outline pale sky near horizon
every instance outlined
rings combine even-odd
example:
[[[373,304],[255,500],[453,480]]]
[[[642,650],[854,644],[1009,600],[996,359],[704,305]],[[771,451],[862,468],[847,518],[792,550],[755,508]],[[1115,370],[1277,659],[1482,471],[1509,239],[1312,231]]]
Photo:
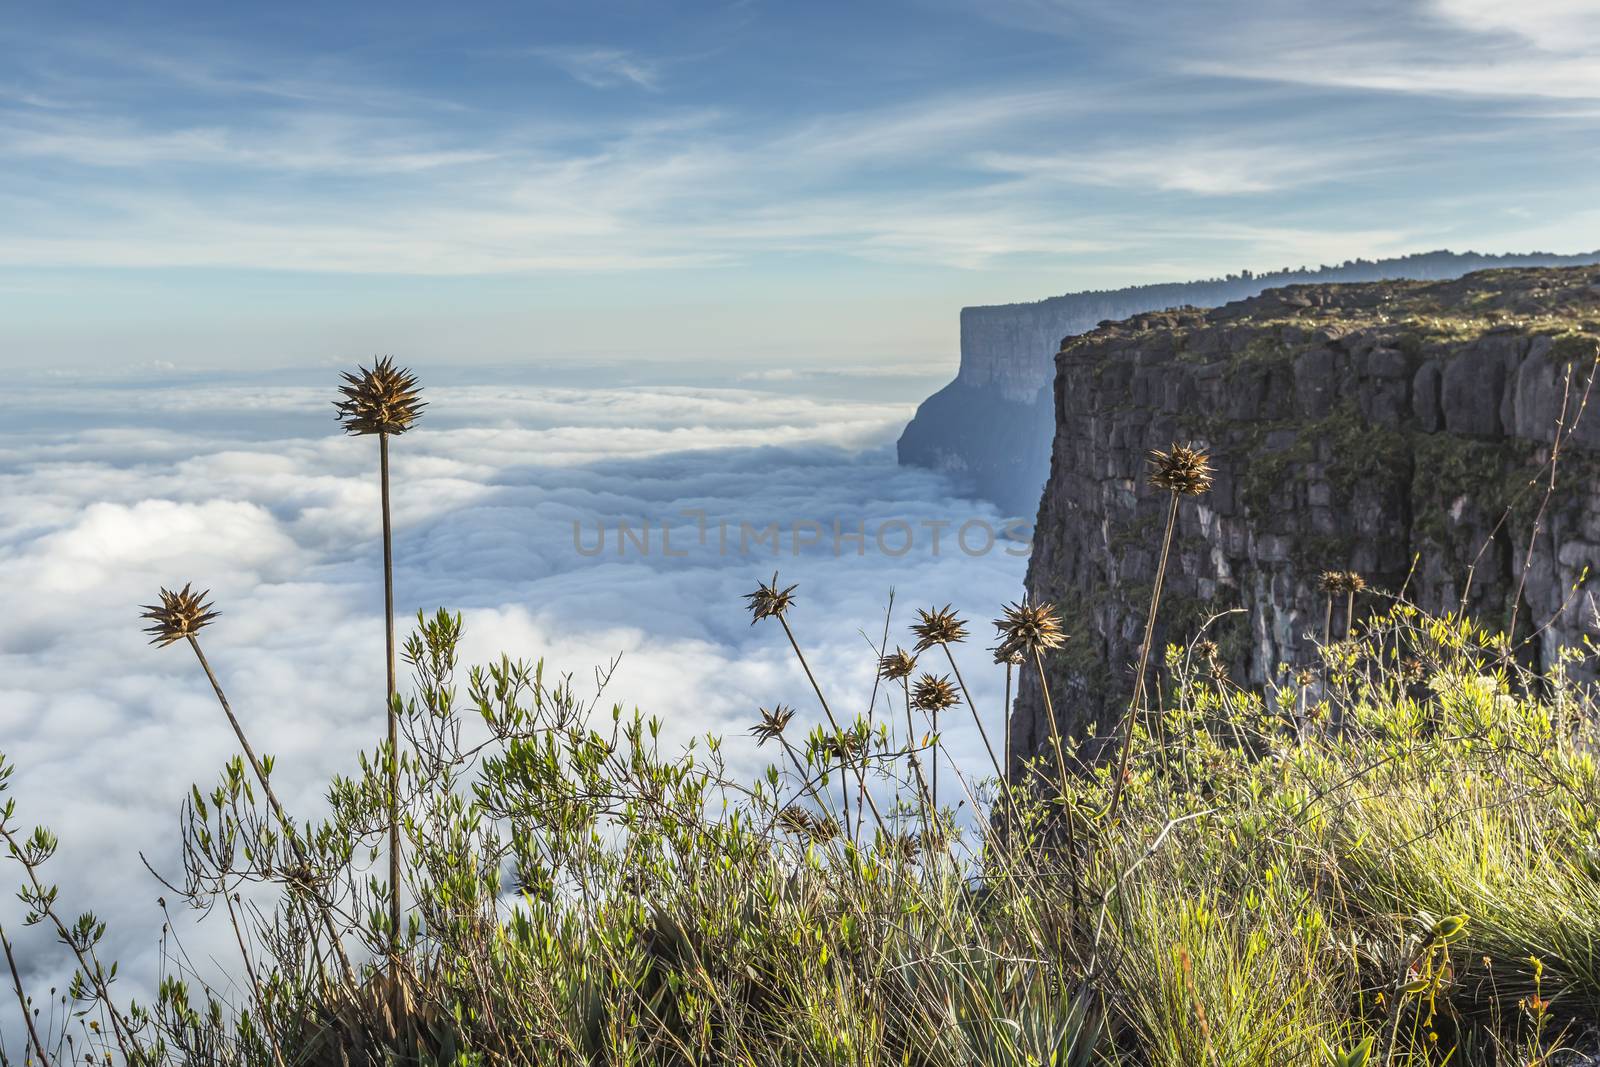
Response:
[[[554,363],[589,358],[781,367],[832,363],[954,366],[958,307],[1096,288],[1436,249],[1578,252],[1600,247],[1594,175],[1600,110],[1600,5],[1590,0],[1281,0],[1167,0],[1138,4],[1058,0],[652,3],[594,1],[480,4],[8,4],[0,38],[0,356],[11,369],[109,372],[307,366],[390,350],[420,364]]]

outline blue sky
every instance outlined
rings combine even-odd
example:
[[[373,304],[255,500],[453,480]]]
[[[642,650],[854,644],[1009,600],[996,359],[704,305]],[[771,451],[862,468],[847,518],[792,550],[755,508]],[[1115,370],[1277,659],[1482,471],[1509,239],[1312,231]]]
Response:
[[[1600,245],[1595,126],[1600,125],[1600,7],[1589,0],[1463,0],[1090,3],[1083,0],[900,0],[872,3],[588,3],[261,5],[23,3],[7,5],[0,55],[0,359],[27,368],[255,367],[318,364],[379,350],[463,364],[637,358],[684,362],[954,364],[956,308],[1098,287],[1433,249],[1585,251]]]

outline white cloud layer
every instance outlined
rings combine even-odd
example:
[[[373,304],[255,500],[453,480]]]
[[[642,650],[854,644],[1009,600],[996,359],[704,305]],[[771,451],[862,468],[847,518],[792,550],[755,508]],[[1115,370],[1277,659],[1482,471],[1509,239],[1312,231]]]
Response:
[[[48,824],[64,842],[52,870],[67,910],[93,909],[109,920],[127,991],[153,983],[160,889],[139,861],[173,871],[175,814],[190,782],[209,783],[235,744],[187,650],[146,646],[136,613],[163,586],[192,581],[211,590],[222,616],[205,634],[205,648],[258,748],[279,757],[278,786],[294,811],[315,812],[323,784],[379,736],[383,679],[375,446],[337,435],[327,388],[195,384],[168,388],[45,386],[11,392],[0,404],[9,432],[0,436],[0,576],[13,608],[0,617],[0,727],[22,821]],[[466,664],[509,652],[586,679],[590,668],[623,655],[609,697],[662,718],[673,746],[708,731],[729,734],[736,765],[753,770],[765,763],[743,737],[759,704],[793,703],[807,724],[820,716],[777,630],[750,626],[739,597],[775,569],[801,586],[793,623],[837,708],[864,708],[875,665],[861,632],[879,633],[890,588],[898,590],[896,633],[903,642],[912,607],[951,602],[972,616],[979,639],[1001,603],[1018,595],[1024,561],[1000,548],[977,557],[953,549],[951,526],[936,557],[924,521],[999,520],[987,507],[957,498],[940,475],[897,468],[886,448],[910,405],[751,389],[509,387],[433,388],[424,421],[393,448],[400,619],[443,605],[466,613]],[[738,553],[738,523],[876,524],[904,520],[919,546],[899,558],[868,550],[804,554]],[[583,555],[574,548],[573,523],[613,525],[670,522],[680,558],[626,554]],[[19,933],[31,984],[61,981],[61,958],[38,929]],[[999,723],[1000,684],[976,642],[963,667],[992,723]],[[734,523],[730,553],[718,554],[714,531],[702,548],[684,508]],[[190,954],[227,956],[224,930],[186,931]],[[950,744],[965,760],[977,751],[974,731],[955,724]],[[14,902],[0,906],[0,923],[19,930]]]

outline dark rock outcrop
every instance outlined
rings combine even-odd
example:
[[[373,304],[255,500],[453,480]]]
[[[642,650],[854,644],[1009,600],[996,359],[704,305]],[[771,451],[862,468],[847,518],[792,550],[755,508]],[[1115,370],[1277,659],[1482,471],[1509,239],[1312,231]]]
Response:
[[[1253,296],[1268,288],[1298,283],[1457,278],[1470,271],[1493,267],[1581,265],[1600,262],[1600,252],[1575,256],[1435,252],[1384,260],[1356,260],[1341,265],[1257,275],[1249,273],[1196,282],[1139,286],[1119,290],[1076,293],[1029,303],[964,308],[960,320],[961,365],[956,380],[924,403],[899,439],[899,462],[954,472],[974,495],[994,502],[1009,514],[1031,518],[1037,511],[1039,492],[1047,478],[1054,418],[1049,386],[1053,376],[1052,358],[1063,338],[1090,330],[1101,322],[1181,305],[1212,307]]]
[[[1600,272],[1587,268],[1486,271],[1448,282],[1293,286],[1209,311],[1186,309],[1140,315],[1065,341],[1056,359],[1054,447],[1027,582],[1030,596],[1057,604],[1074,639],[1046,664],[1064,733],[1106,735],[1128,696],[1165,517],[1165,498],[1146,484],[1149,450],[1190,442],[1210,450],[1217,471],[1211,492],[1183,503],[1156,647],[1192,637],[1212,617],[1211,632],[1236,679],[1259,685],[1280,665],[1310,664],[1326,611],[1316,580],[1323,569],[1354,569],[1379,590],[1405,590],[1413,601],[1434,611],[1463,603],[1486,626],[1515,625],[1539,662],[1596,634],[1595,599],[1586,572],[1600,561],[1600,394],[1574,426],[1600,347]],[[1019,755],[1038,754],[1047,737],[1036,678],[1028,672],[1012,721]],[[1545,504],[1545,470],[1562,420],[1568,426],[1554,493]]]

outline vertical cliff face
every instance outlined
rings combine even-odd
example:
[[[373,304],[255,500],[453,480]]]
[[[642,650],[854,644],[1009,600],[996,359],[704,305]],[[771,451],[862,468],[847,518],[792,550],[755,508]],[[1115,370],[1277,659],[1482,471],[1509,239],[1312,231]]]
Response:
[[[1165,516],[1165,499],[1145,483],[1149,450],[1189,441],[1209,449],[1217,471],[1213,489],[1182,506],[1157,646],[1191,638],[1212,617],[1211,630],[1235,678],[1260,685],[1281,665],[1310,664],[1327,603],[1316,582],[1323,569],[1356,569],[1378,590],[1399,590],[1430,610],[1462,604],[1486,624],[1516,625],[1535,657],[1549,664],[1559,648],[1597,635],[1588,567],[1600,565],[1600,410],[1600,395],[1573,426],[1600,344],[1600,273],[1592,269],[1487,271],[1449,282],[1294,286],[1207,312],[1191,309],[1143,315],[1066,340],[1056,359],[1054,446],[1027,583],[1030,596],[1057,604],[1074,639],[1046,665],[1063,732],[1107,734],[1129,692]],[[1037,681],[1030,677],[1021,688],[1013,723],[1019,757],[1040,753],[1047,736]],[[1567,425],[1555,492],[1545,504],[1545,478],[1558,427]]]
[[[1388,278],[1448,279],[1488,267],[1570,265],[1600,262],[1600,253],[1567,257],[1536,254],[1499,256],[1440,252],[1388,260],[1355,261],[1336,267],[1258,275],[1245,274],[1213,280],[1071,294],[1031,303],[966,308],[961,311],[961,364],[956,380],[924,403],[899,441],[899,462],[949,471],[957,475],[974,495],[993,501],[1010,514],[1032,517],[1037,511],[1040,491],[1049,472],[1050,446],[1055,424],[1050,388],[1054,369],[1052,359],[1063,338],[1093,329],[1100,322],[1178,306],[1211,307],[1256,295],[1269,287],[1312,282],[1370,281]]]

